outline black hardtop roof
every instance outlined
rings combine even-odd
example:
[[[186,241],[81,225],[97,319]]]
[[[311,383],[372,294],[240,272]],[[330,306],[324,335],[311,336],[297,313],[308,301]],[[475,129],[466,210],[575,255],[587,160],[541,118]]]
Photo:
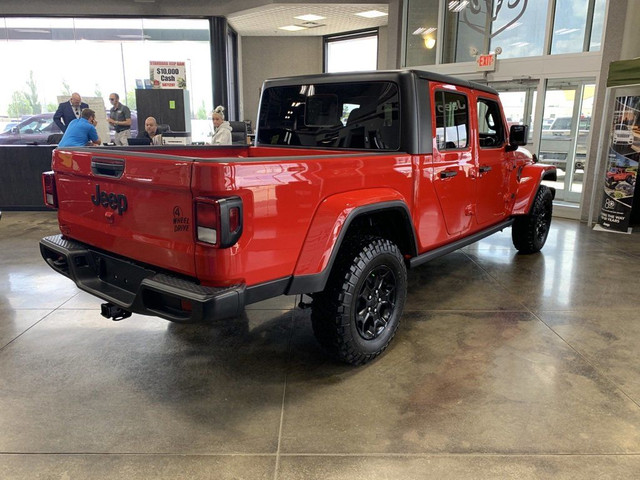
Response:
[[[294,84],[348,82],[377,81],[386,80],[398,82],[401,77],[406,76],[414,76],[427,80],[451,84],[482,91],[496,95],[499,93],[494,89],[485,85],[451,76],[418,69],[401,69],[399,70],[388,70],[357,72],[333,73],[329,73],[295,76],[269,79],[264,82],[264,87],[282,86]]]

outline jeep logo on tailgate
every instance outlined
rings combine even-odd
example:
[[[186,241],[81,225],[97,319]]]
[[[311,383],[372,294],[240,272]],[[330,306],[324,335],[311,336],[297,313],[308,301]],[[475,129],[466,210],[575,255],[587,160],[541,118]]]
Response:
[[[100,190],[100,186],[96,185],[95,195],[91,195],[91,202],[97,206],[101,205],[106,208],[110,208],[118,211],[119,215],[122,215],[127,209],[128,205],[126,196],[124,194],[108,193]]]

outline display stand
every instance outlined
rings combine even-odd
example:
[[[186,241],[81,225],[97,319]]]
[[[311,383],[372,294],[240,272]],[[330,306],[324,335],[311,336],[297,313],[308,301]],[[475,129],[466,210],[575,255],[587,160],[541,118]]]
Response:
[[[638,165],[640,161],[640,58],[611,63],[605,96],[605,120],[599,136],[590,202],[588,224],[598,223],[596,230],[616,231],[622,233],[631,233],[630,225],[638,222],[640,215],[638,208],[640,193],[637,184]]]

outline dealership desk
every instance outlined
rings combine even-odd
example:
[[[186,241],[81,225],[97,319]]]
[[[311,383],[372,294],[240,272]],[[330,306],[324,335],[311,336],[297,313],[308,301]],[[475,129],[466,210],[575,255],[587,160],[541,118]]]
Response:
[[[41,184],[41,173],[51,169],[51,155],[56,146],[52,145],[1,145],[0,150],[0,210],[45,210]]]

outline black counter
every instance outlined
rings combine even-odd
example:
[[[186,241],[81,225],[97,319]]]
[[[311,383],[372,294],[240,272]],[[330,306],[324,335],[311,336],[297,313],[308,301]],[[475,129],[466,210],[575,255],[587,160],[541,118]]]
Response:
[[[35,146],[29,145],[0,145],[0,210],[46,210],[43,201],[41,178],[42,172],[51,170],[51,157],[56,145],[39,145]]]

